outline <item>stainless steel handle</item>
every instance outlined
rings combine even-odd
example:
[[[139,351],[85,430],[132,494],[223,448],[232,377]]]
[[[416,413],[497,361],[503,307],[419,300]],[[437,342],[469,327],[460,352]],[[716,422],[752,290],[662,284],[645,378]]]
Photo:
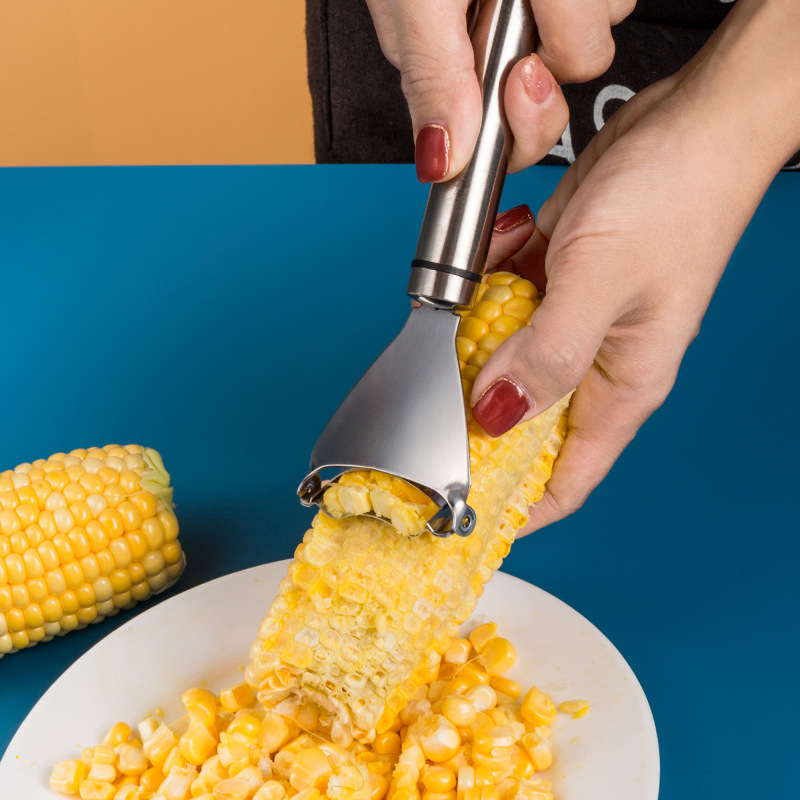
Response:
[[[507,75],[517,60],[532,53],[535,29],[530,0],[497,0],[480,2],[473,25],[472,41],[476,60],[476,69],[483,96],[482,124],[474,152],[466,168],[454,179],[431,186],[407,290],[409,295],[437,306],[470,305],[484,270],[491,234],[505,177],[512,138],[503,107],[503,97]]]

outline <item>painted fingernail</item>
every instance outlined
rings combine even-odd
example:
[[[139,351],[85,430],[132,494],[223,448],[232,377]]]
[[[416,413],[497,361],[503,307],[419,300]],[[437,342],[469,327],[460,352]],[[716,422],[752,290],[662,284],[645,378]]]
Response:
[[[497,216],[494,226],[494,231],[501,233],[507,232],[531,221],[534,219],[533,214],[527,205],[521,205],[503,212]]]
[[[522,81],[526,92],[532,101],[539,105],[544,104],[554,91],[554,82],[552,76],[538,56],[534,54],[527,58],[521,69]]]
[[[439,181],[446,177],[449,170],[450,143],[447,130],[442,124],[431,123],[421,128],[416,139],[415,155],[416,173],[419,181],[424,183]]]
[[[484,392],[472,409],[473,416],[486,433],[493,437],[498,437],[516,425],[529,409],[529,402],[524,392],[514,381],[506,377],[501,377]]]

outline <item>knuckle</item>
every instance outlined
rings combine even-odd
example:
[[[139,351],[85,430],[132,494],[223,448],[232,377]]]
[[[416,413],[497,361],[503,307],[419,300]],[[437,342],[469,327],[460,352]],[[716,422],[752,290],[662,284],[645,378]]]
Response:
[[[615,55],[615,46],[609,30],[602,36],[595,37],[592,41],[583,43],[583,46],[577,47],[573,43],[569,46],[560,47],[550,52],[551,70],[560,82],[581,83],[591,80],[600,76],[610,67]]]
[[[584,355],[579,347],[572,341],[568,339],[561,339],[547,347],[548,371],[557,385],[568,390],[574,388],[581,380],[586,370]]]

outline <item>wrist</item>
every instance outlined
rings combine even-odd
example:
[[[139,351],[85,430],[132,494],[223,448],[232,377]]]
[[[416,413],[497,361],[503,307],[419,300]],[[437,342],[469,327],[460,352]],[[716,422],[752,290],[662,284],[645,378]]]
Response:
[[[675,76],[678,93],[683,95],[697,126],[708,128],[718,148],[718,155],[730,159],[729,168],[752,176],[754,180],[768,184],[774,175],[800,147],[800,46],[800,4],[795,0],[739,0],[724,22],[698,54]]]

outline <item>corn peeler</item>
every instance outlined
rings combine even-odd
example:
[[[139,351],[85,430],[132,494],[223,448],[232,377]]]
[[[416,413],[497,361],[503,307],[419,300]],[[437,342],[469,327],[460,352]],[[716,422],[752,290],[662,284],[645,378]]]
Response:
[[[412,308],[404,327],[351,390],[320,435],[312,451],[308,473],[297,490],[302,505],[320,504],[326,488],[352,469],[372,469],[398,476],[419,488],[440,507],[427,523],[428,530],[437,536],[470,535],[476,524],[476,514],[467,502],[471,482],[466,414],[455,342],[459,320],[457,308],[472,305],[482,275],[505,176],[512,139],[501,103],[507,76],[516,61],[532,52],[535,27],[529,0],[499,0],[474,4],[470,28],[476,59],[476,71],[482,91],[482,125],[470,163],[457,177],[431,186],[406,292],[420,304]]]

